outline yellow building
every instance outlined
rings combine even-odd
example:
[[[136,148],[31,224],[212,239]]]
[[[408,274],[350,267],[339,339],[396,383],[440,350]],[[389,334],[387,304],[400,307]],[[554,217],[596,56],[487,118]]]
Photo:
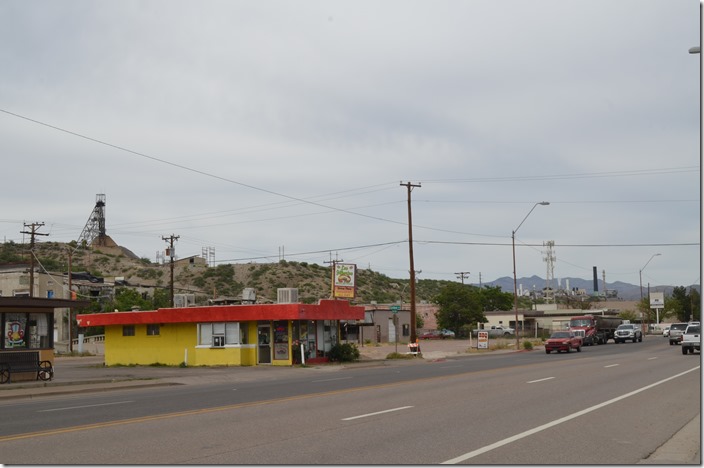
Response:
[[[250,366],[264,364],[287,366],[299,361],[312,362],[327,361],[329,352],[333,345],[339,342],[339,320],[364,320],[364,306],[351,306],[344,300],[323,300],[316,304],[253,304],[159,309],[155,311],[134,311],[77,315],[76,320],[80,327],[105,326],[105,365],[149,365],[154,364],[200,366]]]

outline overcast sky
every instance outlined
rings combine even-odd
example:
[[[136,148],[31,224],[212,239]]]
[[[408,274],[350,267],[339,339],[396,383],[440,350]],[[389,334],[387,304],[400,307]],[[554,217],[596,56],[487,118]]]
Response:
[[[407,188],[400,183],[420,185],[412,190],[413,250],[418,279],[457,280],[457,272],[471,272],[466,282],[487,282],[513,274],[511,234],[516,229],[517,276],[547,276],[544,242],[554,241],[554,278],[592,278],[592,266],[612,281],[642,284],[686,286],[700,282],[700,56],[687,53],[700,42],[700,3],[695,0],[669,0],[263,1],[4,1],[0,5],[0,138],[3,166],[0,233],[5,241],[26,242],[24,223],[43,222],[41,242],[78,240],[100,193],[106,196],[107,232],[117,243],[153,261],[166,244],[161,237],[177,234],[176,252],[181,259],[214,248],[216,263],[274,262],[281,259],[321,264],[335,258],[397,278],[409,278]]]

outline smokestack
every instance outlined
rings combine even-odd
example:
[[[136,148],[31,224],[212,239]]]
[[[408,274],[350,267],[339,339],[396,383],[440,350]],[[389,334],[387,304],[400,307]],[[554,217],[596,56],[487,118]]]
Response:
[[[598,284],[597,267],[595,266],[593,266],[593,288],[595,293],[598,292]]]

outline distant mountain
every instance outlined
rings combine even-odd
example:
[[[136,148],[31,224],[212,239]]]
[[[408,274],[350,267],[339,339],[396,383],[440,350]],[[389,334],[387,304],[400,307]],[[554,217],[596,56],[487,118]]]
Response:
[[[641,290],[639,285],[635,285],[619,281],[611,283],[606,282],[606,290],[616,290],[618,299],[629,300],[639,300],[641,296]],[[569,289],[577,288],[586,290],[588,295],[594,294],[594,286],[593,279],[587,280],[580,278],[567,277],[569,278],[559,278],[560,283],[558,288],[557,280],[554,280],[551,286],[555,289],[566,289],[569,283]],[[517,279],[517,287],[526,290],[542,290],[546,285],[546,280],[535,275],[528,277],[522,277]],[[502,277],[488,283],[483,283],[483,285],[498,286],[505,292],[513,293],[514,284],[512,277]],[[656,286],[650,285],[650,292],[664,292],[666,296],[671,294],[674,287],[660,285]],[[598,283],[598,292],[603,294],[603,284],[601,280]],[[699,291],[700,289],[699,285],[689,285],[685,288],[693,288]],[[643,297],[647,296],[648,292],[647,287],[643,286]]]

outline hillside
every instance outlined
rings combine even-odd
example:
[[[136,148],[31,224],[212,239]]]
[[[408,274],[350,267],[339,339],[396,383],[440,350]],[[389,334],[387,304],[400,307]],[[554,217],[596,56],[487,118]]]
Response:
[[[320,299],[330,297],[330,268],[311,263],[282,261],[277,263],[220,264],[214,267],[177,262],[174,271],[174,284],[176,293],[195,293],[197,303],[204,303],[208,299],[218,297],[240,297],[243,288],[254,288],[260,301],[276,301],[278,288],[298,288],[300,302],[315,303]],[[69,255],[71,251],[71,270],[75,272],[84,271],[111,281],[116,277],[122,277],[128,285],[143,286],[168,287],[170,279],[170,265],[153,263],[147,259],[136,258],[129,250],[119,246],[97,247],[86,249],[75,249],[75,245],[55,242],[46,242],[35,245],[36,256],[44,269],[55,273],[68,271]],[[393,279],[372,270],[358,269],[357,274],[357,303],[409,301],[408,279]],[[26,246],[10,242],[0,245],[0,264],[29,263],[29,255]],[[419,280],[416,287],[417,301],[430,301],[448,281],[428,280]]]
[[[278,288],[298,288],[300,302],[315,303],[320,299],[330,297],[330,268],[311,263],[283,261],[275,263],[221,264],[211,268],[202,263],[177,262],[174,273],[175,292],[180,293],[192,293],[196,295],[196,302],[201,304],[212,298],[221,297],[240,297],[243,288],[254,288],[260,301],[276,301]],[[170,276],[170,264],[155,264],[147,259],[140,259],[127,249],[110,242],[109,246],[84,249],[76,249],[75,243],[46,242],[37,244],[35,248],[36,256],[44,269],[50,272],[68,272],[69,256],[71,252],[72,272],[85,271],[111,281],[116,277],[122,277],[131,286],[168,287]],[[394,279],[380,273],[360,268],[357,273],[357,297],[354,303],[390,303],[400,300],[410,302],[409,279]],[[0,265],[7,264],[30,263],[27,246],[10,242],[0,244]],[[416,285],[417,302],[431,302],[444,285],[451,281],[420,279]],[[618,290],[618,299],[633,300],[640,298],[640,286],[617,282],[605,284],[607,288]],[[593,281],[579,278],[561,278],[562,286],[569,280],[570,287],[582,288],[591,293],[593,289]],[[545,280],[536,276],[519,278],[517,283],[528,289],[545,287]],[[513,278],[503,277],[483,285],[498,286],[505,292],[513,292]],[[673,287],[651,286],[651,288],[670,293]]]

